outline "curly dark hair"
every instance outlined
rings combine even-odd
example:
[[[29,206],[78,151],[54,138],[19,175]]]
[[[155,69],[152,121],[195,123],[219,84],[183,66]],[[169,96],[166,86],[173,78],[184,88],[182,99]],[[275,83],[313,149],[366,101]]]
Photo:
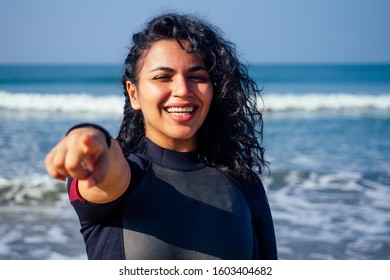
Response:
[[[218,28],[195,16],[172,13],[167,13],[156,17],[146,24],[144,30],[133,35],[133,43],[125,62],[125,70],[122,80],[124,91],[125,100],[123,121],[117,139],[125,154],[132,150],[145,135],[143,116],[141,110],[133,110],[126,89],[126,81],[130,81],[136,84],[140,61],[155,42],[161,40],[176,40],[184,48],[181,42],[185,40],[190,42],[191,49],[186,51],[196,53],[204,62],[209,72],[213,84],[214,94],[208,114],[197,135],[198,146],[197,150],[201,158],[208,164],[226,172],[241,183],[252,183],[258,179],[254,172],[261,173],[267,164],[264,158],[264,150],[262,146],[263,126],[262,114],[258,107],[257,101],[261,100],[260,91],[255,82],[249,77],[247,69],[237,56],[235,45],[223,38],[222,33]]]

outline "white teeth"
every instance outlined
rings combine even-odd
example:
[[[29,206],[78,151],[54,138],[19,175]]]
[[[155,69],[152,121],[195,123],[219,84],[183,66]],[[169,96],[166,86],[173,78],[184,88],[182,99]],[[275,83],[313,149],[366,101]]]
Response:
[[[191,114],[193,112],[194,108],[195,107],[170,107],[166,109],[167,112],[171,114],[183,115],[187,114]]]

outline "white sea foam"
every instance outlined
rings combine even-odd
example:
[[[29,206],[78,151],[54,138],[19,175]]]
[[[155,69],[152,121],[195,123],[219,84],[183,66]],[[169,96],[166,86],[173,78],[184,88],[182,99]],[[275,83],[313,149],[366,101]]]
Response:
[[[366,175],[350,172],[342,172],[330,174],[321,174],[310,172],[303,172],[291,171],[286,173],[272,175],[282,179],[275,178],[264,183],[270,183],[268,194],[276,225],[276,229],[280,247],[287,247],[291,244],[303,244],[310,241],[312,245],[307,248],[297,247],[295,253],[291,258],[300,258],[299,254],[306,254],[305,258],[318,258],[318,254],[326,252],[327,248],[333,248],[329,253],[330,258],[344,259],[387,258],[389,254],[384,251],[390,240],[388,236],[389,228],[389,205],[390,191],[389,186],[369,178],[376,175]],[[282,182],[283,187],[272,187],[277,182]],[[380,175],[386,177],[386,174]]]
[[[54,204],[64,204],[67,200],[66,188],[65,184],[60,181],[52,179],[46,175],[33,175],[29,178],[17,178],[9,179],[0,177],[0,190],[1,194],[0,201],[0,205],[31,205]]]
[[[390,94],[372,95],[360,95],[341,93],[324,94],[318,93],[313,93],[311,94],[271,94],[263,96],[264,103],[259,101],[260,105],[264,107],[265,111],[288,111],[293,110],[306,111],[329,110],[361,109],[390,110]]]
[[[0,109],[16,110],[23,111],[63,112],[81,112],[101,114],[121,114],[123,111],[124,100],[119,96],[95,96],[84,93],[78,94],[51,94],[29,93],[12,93],[5,91],[0,91]]]
[[[53,205],[39,205],[35,206],[25,205],[0,205],[0,214],[2,218],[2,225],[0,229],[0,259],[86,259],[84,246],[81,235],[79,232],[79,223],[76,215],[70,205],[63,206]]]
[[[56,112],[75,113],[89,113],[115,115],[122,115],[124,101],[121,96],[96,96],[84,93],[62,94],[19,93],[13,93],[6,91],[0,91],[0,109],[24,111]],[[263,96],[263,100],[258,101],[259,107],[264,109],[267,112],[290,111],[306,111],[331,110],[360,109],[390,110],[390,94],[372,95],[360,95],[341,93],[325,94],[321,93],[303,94],[276,94],[267,94]]]

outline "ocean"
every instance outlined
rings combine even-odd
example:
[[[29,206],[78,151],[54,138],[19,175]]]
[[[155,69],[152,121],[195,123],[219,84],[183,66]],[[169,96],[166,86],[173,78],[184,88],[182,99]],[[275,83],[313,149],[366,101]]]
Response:
[[[264,113],[264,142],[269,168],[261,177],[265,185],[273,215],[280,259],[337,259],[361,259],[365,260],[390,259],[390,64],[378,65],[249,65],[249,72],[258,85],[263,89],[262,100],[257,101]],[[116,65],[0,65],[0,259],[6,260],[13,259],[87,259],[77,217],[69,203],[64,184],[49,177],[45,171],[44,156],[64,135],[68,128],[77,123],[88,121],[102,125],[114,135],[118,132],[123,108],[122,87],[120,83],[123,67]]]

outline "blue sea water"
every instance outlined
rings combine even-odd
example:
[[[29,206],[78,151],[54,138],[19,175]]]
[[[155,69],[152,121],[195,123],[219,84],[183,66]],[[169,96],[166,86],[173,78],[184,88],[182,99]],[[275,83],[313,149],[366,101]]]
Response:
[[[263,90],[262,97],[258,102],[264,113],[264,144],[270,171],[262,174],[273,214],[280,259],[390,259],[390,65],[379,65],[249,65],[250,74]],[[43,161],[46,154],[63,136],[69,127],[82,121],[93,121],[106,127],[114,136],[118,132],[123,106],[121,79],[122,66],[112,65],[0,65],[0,259],[86,259],[84,247],[75,213],[69,204],[64,184],[49,178],[46,173]]]

